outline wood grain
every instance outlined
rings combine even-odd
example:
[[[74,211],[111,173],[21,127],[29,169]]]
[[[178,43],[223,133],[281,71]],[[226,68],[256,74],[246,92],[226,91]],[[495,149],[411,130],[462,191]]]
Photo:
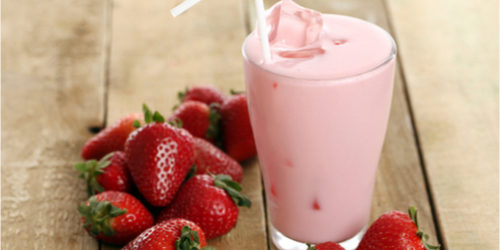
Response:
[[[175,93],[188,85],[211,83],[227,92],[230,88],[244,90],[240,47],[246,32],[254,25],[253,0],[238,1],[220,0],[202,1],[198,6],[174,20],[168,13],[178,0],[152,0],[146,1],[116,0],[112,11],[109,0],[44,0],[2,0],[2,109],[1,246],[6,249],[98,249],[97,242],[82,231],[76,206],[86,198],[84,183],[78,179],[71,165],[80,159],[79,153],[84,141],[92,135],[87,128],[113,122],[131,111],[138,111],[143,102],[168,114],[176,102]],[[373,22],[396,34],[401,62],[396,73],[394,95],[388,130],[379,168],[372,205],[372,221],[384,212],[395,209],[404,210],[411,204],[419,208],[421,227],[436,241],[436,230],[432,219],[437,219],[443,246],[450,249],[497,249],[498,244],[498,42],[497,3],[492,0],[476,3],[472,1],[348,0],[296,0],[299,4],[325,12],[351,15]],[[267,249],[269,243],[266,237],[261,180],[257,160],[245,162],[244,190],[254,201],[252,209],[243,208],[236,228],[227,235],[209,242],[220,249]],[[433,218],[422,170],[426,171],[437,217]],[[109,40],[112,35],[110,71],[106,76]],[[108,76],[110,85],[107,103],[105,82]],[[411,116],[405,89],[406,84],[413,116]],[[416,124],[418,143],[415,138],[412,118]],[[423,167],[419,160],[419,148],[423,154]],[[118,249],[103,245],[101,249]]]
[[[390,117],[384,146],[379,165],[372,204],[371,222],[379,217],[382,213],[393,210],[406,211],[410,205],[415,206],[419,212],[419,223],[422,230],[431,236],[431,243],[437,242],[436,232],[430,204],[425,185],[425,181],[419,159],[409,110],[404,90],[404,83],[398,66],[395,78],[395,85]],[[324,13],[332,13],[353,16],[374,23],[391,32],[386,11],[382,0],[371,1],[359,0],[354,1],[350,0],[330,1],[326,0],[314,1],[296,0],[300,5],[317,10]],[[267,8],[277,1],[266,1]],[[246,6],[252,8],[253,1],[248,1]],[[254,19],[253,10],[246,15]],[[255,22],[249,21],[250,28]],[[276,249],[272,245],[270,249]]]
[[[79,154],[82,145],[91,134],[87,128],[91,126],[101,126],[103,122],[105,35],[107,19],[107,1],[98,0],[80,1],[54,0],[39,1],[33,0],[2,0],[2,159],[2,213],[1,248],[8,249],[97,249],[97,244],[81,227],[80,217],[76,209],[77,205],[86,198],[85,183],[77,178],[77,174],[72,165],[80,159]]]
[[[115,1],[113,13],[113,23],[108,112],[108,120],[115,120],[127,113],[140,110],[141,104],[145,102],[167,115],[171,114],[171,109],[177,102],[176,93],[190,85],[208,83],[215,85],[227,93],[231,89],[244,90],[242,63],[240,48],[245,36],[241,1],[212,0],[203,1],[190,11],[175,19],[169,15],[169,11],[178,1],[153,0],[145,2],[133,0]],[[267,245],[260,173],[257,162],[253,160],[244,164],[245,169],[243,184],[243,190],[253,201],[251,209],[241,208],[237,225],[231,232],[208,243],[220,249],[267,249]],[[114,249],[104,245],[101,249]]]
[[[450,249],[498,249],[498,57],[498,1],[483,1],[479,4],[471,1],[455,1],[451,0],[435,1],[430,0],[410,1],[388,0],[388,5],[399,43],[404,74],[408,85],[411,103],[432,193],[434,198],[444,245]]]

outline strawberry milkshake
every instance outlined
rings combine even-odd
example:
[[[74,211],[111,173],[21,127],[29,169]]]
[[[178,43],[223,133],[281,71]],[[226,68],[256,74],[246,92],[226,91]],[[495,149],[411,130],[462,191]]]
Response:
[[[351,17],[321,13],[301,7],[290,0],[282,0],[267,12],[267,22],[271,55],[271,62],[264,62],[258,32],[254,31],[247,38],[243,46],[244,65],[250,116],[263,176],[274,245],[281,249],[294,249],[306,246],[300,243],[318,243],[327,241],[342,242],[360,233],[368,222],[370,211],[370,206],[376,171],[384,139],[392,96],[396,47],[390,35],[376,25]]]

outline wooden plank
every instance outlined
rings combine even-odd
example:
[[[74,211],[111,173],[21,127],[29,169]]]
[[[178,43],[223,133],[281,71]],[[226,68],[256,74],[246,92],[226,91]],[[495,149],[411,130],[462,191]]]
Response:
[[[388,0],[388,5],[398,39],[405,76],[409,90],[410,98],[426,169],[438,215],[438,223],[442,232],[444,246],[450,249],[498,249],[498,56],[498,1],[480,1],[482,2],[445,0],[441,1],[423,0],[415,1]]]
[[[241,1],[212,0],[203,1],[193,9],[173,20],[168,11],[180,1],[151,0],[146,3],[134,0],[116,1],[113,13],[113,24],[110,78],[110,87],[108,111],[108,119],[113,120],[129,112],[140,110],[140,106],[144,102],[168,115],[176,101],[176,93],[189,85],[204,83],[211,83],[228,93],[230,88],[244,90],[242,62],[240,48],[245,35],[243,21]],[[252,209],[240,208],[240,214],[236,228],[226,235],[213,240],[209,244],[221,249],[267,249],[260,171],[255,160],[244,164],[245,170],[242,190],[252,199]],[[114,249],[104,245],[101,249]]]
[[[398,66],[396,72],[394,93],[386,138],[378,170],[372,204],[371,222],[383,213],[392,210],[406,211],[411,204],[419,210],[419,223],[422,230],[431,236],[431,242],[437,242],[436,233],[430,204],[425,185],[425,181],[420,164],[409,111],[404,89],[404,83]],[[318,10],[324,13],[332,13],[353,16],[372,22],[391,32],[389,25],[386,11],[382,0],[372,1],[354,0],[325,1],[313,1],[297,0],[296,2],[303,6]],[[266,2],[266,7],[270,7],[276,1],[270,0]],[[253,1],[246,1],[249,9],[253,8]],[[246,15],[254,19],[253,10]],[[255,22],[250,20],[248,25],[252,27]]]
[[[97,244],[81,227],[80,217],[75,207],[86,198],[85,184],[77,178],[77,172],[71,167],[79,159],[80,148],[91,134],[87,128],[102,125],[104,110],[104,76],[108,2],[99,0],[81,1],[53,0],[2,0],[2,176],[1,181],[2,219],[1,248],[9,249],[97,249]]]

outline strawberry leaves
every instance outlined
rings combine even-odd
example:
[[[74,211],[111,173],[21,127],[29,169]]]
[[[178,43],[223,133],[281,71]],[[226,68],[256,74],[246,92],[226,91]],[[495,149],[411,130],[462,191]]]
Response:
[[[136,128],[140,128],[141,126],[141,124],[139,120],[135,120],[133,123],[133,126]]]
[[[198,232],[193,230],[189,227],[188,226],[184,226],[181,230],[181,235],[177,241],[176,242],[176,249],[179,250],[196,250],[200,249],[200,242]]]
[[[74,165],[74,168],[79,171],[80,171],[79,178],[86,180],[87,184],[87,191],[89,195],[92,195],[104,191],[104,188],[98,183],[97,178],[99,175],[103,173],[103,169],[110,165],[111,163],[110,159],[113,155],[113,153],[109,153],[100,160],[99,161],[95,160],[89,160],[85,162],[79,162]]]
[[[177,95],[177,97],[180,103],[182,103],[184,101],[184,97],[185,97],[189,90],[188,91],[188,87],[186,87],[184,91],[179,91]]]
[[[307,246],[307,250],[316,250],[316,249],[312,244],[308,243],[306,244]]]
[[[98,201],[96,197],[92,196],[89,200],[88,204],[79,205],[78,210],[84,219],[84,228],[87,228],[93,236],[97,236],[101,233],[107,236],[112,236],[116,233],[110,224],[110,219],[121,215],[127,213],[127,209],[121,209],[113,205],[108,201]]]
[[[158,112],[160,111],[154,111],[154,114],[145,103],[144,105],[143,103],[143,107],[144,119],[145,123],[148,124],[154,122],[165,122],[165,120],[163,116]]]
[[[423,244],[424,244],[424,247],[428,250],[440,249],[440,248],[439,244],[438,246],[432,245],[426,242],[429,238],[429,236],[421,231],[420,230],[418,223],[417,215],[417,211],[414,206],[410,206],[408,210],[408,213],[410,217],[414,223],[417,228],[417,236],[421,239]]]
[[[143,104],[142,108],[144,116],[144,122],[147,124],[155,122],[165,122],[165,119],[158,110],[153,112],[146,104]],[[135,120],[133,124],[134,127],[136,128],[140,128],[141,126],[141,124],[139,120]]]
[[[220,135],[220,125],[219,127],[221,116],[218,110],[219,110],[219,104],[215,103],[213,103],[209,105],[209,126],[207,129],[206,134],[206,138],[215,139],[215,141],[219,142],[221,141],[219,137]]]
[[[199,236],[197,231],[193,230],[188,226],[184,226],[181,230],[181,235],[176,242],[175,246],[177,250],[201,250],[211,250],[215,250],[215,247],[206,246],[206,247],[201,248],[200,245],[200,241]]]
[[[193,164],[186,176],[184,180],[184,182],[196,175],[197,170],[197,166],[194,164]]]
[[[233,95],[245,94],[245,92],[243,91],[239,91],[232,89],[230,89],[230,94]]]
[[[251,207],[251,202],[249,198],[245,195],[239,192],[242,190],[242,189],[239,183],[236,182],[232,180],[232,179],[229,175],[221,174],[216,176],[212,175],[211,175],[214,180],[214,186],[221,188],[226,191],[235,203],[236,205],[240,206]]]
[[[176,118],[172,120],[167,123],[173,126],[178,128],[182,128],[183,127],[183,123],[181,119],[177,118]]]

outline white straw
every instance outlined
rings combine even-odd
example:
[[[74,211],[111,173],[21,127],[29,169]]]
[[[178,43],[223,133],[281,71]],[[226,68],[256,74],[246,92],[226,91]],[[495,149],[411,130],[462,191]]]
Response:
[[[200,2],[202,0],[186,0],[184,1],[175,7],[170,11],[173,17],[177,17],[178,16],[192,7],[196,4]]]
[[[269,43],[267,30],[265,18],[265,12],[263,0],[255,0],[256,11],[257,15],[257,19],[259,34],[264,60],[265,63],[269,63],[271,60],[271,56]]]

